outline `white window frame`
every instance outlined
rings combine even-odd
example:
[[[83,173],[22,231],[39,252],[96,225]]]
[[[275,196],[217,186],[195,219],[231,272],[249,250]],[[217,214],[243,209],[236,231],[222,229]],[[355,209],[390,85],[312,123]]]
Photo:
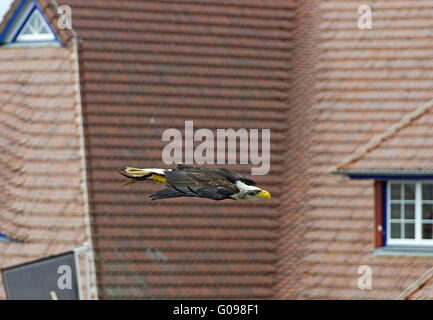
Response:
[[[429,203],[433,204],[433,200],[430,201],[426,200],[422,201],[422,184],[433,184],[433,180],[424,180],[420,181],[414,180],[392,180],[387,182],[387,195],[386,199],[387,203],[387,210],[386,214],[387,226],[387,238],[386,245],[394,245],[417,246],[433,246],[433,239],[421,239],[422,235],[422,221],[428,219],[422,219],[422,203]],[[410,183],[415,184],[415,239],[391,239],[391,184],[403,184],[406,183]],[[404,219],[399,222],[404,224]],[[402,200],[404,200],[402,194]]]

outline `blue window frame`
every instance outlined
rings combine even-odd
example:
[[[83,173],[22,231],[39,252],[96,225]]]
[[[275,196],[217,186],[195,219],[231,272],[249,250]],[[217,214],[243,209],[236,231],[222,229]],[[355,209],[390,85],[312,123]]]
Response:
[[[0,232],[0,241],[6,242],[10,242],[13,240],[10,238],[6,235]]]

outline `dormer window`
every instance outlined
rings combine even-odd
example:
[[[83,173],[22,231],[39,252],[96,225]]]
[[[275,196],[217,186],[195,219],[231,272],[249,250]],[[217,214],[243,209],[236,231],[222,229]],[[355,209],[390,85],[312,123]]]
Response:
[[[36,1],[30,0],[22,0],[12,17],[0,35],[0,45],[5,46],[37,46],[44,45],[57,46],[62,45],[57,36],[56,33],[42,12]]]
[[[54,35],[51,31],[50,28],[41,14],[37,9],[34,9],[27,21],[23,26],[21,30],[16,37],[16,41],[20,42],[25,41],[51,41],[55,39]]]

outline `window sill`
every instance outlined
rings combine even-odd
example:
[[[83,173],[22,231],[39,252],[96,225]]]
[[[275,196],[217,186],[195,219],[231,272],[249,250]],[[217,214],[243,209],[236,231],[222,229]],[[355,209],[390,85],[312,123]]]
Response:
[[[418,247],[398,246],[386,246],[388,247],[376,248],[373,252],[372,256],[406,256],[427,257],[433,257],[433,247]]]

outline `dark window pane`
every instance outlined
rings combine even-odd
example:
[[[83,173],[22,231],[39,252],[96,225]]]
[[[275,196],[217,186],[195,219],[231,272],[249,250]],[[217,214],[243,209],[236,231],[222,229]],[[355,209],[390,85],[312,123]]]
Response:
[[[408,239],[414,239],[415,237],[415,224],[413,223],[406,223],[405,226],[405,238]]]
[[[433,200],[433,184],[423,184],[422,187],[422,196],[423,200]]]
[[[433,239],[433,224],[429,223],[423,223],[422,226],[422,239]]]
[[[401,184],[391,184],[391,199],[394,200],[400,200],[401,198]]]
[[[391,238],[394,239],[400,239],[401,237],[401,224],[399,223],[391,223]]]
[[[391,219],[401,219],[401,205],[399,204],[391,204]]]
[[[431,204],[423,204],[422,207],[422,219],[433,219],[433,205]]]
[[[415,200],[415,184],[411,183],[413,184],[405,184],[405,199],[408,200]]]
[[[406,204],[405,207],[405,211],[404,215],[405,219],[415,219],[415,204]]]

